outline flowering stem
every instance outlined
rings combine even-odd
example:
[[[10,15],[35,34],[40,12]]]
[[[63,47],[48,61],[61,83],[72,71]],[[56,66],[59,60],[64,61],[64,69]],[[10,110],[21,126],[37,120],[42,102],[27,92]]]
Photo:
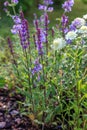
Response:
[[[31,99],[30,97],[30,102],[32,103],[33,109],[33,114],[34,112],[34,107],[33,96],[31,84],[30,77],[30,73],[29,66],[28,57],[26,49],[25,50],[25,54],[27,66],[28,74],[28,82],[29,86],[30,90],[29,88],[30,95]],[[31,62],[31,59],[30,60]]]
[[[16,7],[12,6],[13,12],[16,17],[16,13],[15,8]]]
[[[12,42],[8,36],[7,40],[9,49],[10,49],[10,52],[13,58],[13,63],[15,66],[15,68],[17,72],[18,78],[19,76],[18,66],[14,56],[14,52]]]

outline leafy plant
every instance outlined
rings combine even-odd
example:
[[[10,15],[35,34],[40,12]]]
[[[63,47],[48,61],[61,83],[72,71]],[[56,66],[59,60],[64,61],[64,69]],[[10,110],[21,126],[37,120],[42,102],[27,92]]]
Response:
[[[44,0],[43,5],[40,5],[38,9],[43,10],[42,16],[38,19],[36,14],[33,15],[35,16],[34,23],[34,30],[32,35],[29,30],[28,21],[24,17],[22,10],[20,10],[19,16],[15,10],[15,6],[17,3],[12,2],[7,6],[12,6],[15,15],[10,14],[9,10],[6,11],[9,16],[13,19],[14,25],[10,32],[17,35],[16,36],[13,43],[9,37],[7,38],[9,50],[11,55],[11,61],[14,71],[16,78],[16,83],[15,83],[17,91],[25,96],[25,102],[21,103],[19,102],[22,114],[27,114],[30,119],[39,124],[42,124],[42,130],[44,129],[44,125],[51,122],[57,126],[62,128],[63,130],[72,129],[79,129],[87,127],[85,122],[87,121],[85,117],[87,105],[85,101],[87,97],[86,91],[87,81],[87,76],[86,72],[87,72],[86,64],[87,60],[86,61],[87,41],[87,37],[86,39],[87,34],[86,29],[87,31],[86,23],[87,17],[86,15],[81,18],[77,18],[68,26],[68,19],[67,12],[70,12],[73,5],[75,1],[67,1],[62,5],[64,12],[62,16],[58,21],[58,26],[54,26],[50,32],[49,28],[49,24],[48,13],[49,11],[53,11],[53,8],[48,6],[53,4],[52,0],[48,1]]]

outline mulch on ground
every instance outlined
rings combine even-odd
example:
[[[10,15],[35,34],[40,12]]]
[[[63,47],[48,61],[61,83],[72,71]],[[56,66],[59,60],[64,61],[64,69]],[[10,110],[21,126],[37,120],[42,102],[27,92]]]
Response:
[[[18,101],[24,101],[24,97],[20,94],[16,93],[15,90],[10,90],[6,87],[4,88],[0,88],[0,130],[41,130],[41,128],[36,125],[34,125],[30,119],[29,118],[29,117],[21,115],[20,111],[19,110]],[[52,127],[48,125],[49,126],[45,126],[44,130],[60,130],[62,129],[56,128],[52,128]]]
[[[36,127],[38,126],[34,126],[32,123],[32,122],[28,117],[24,116],[21,115],[18,108],[19,108],[18,105],[18,101],[20,101],[24,100],[23,96],[15,93],[14,91],[9,90],[6,88],[2,89],[0,89],[0,130],[38,130],[40,129]]]

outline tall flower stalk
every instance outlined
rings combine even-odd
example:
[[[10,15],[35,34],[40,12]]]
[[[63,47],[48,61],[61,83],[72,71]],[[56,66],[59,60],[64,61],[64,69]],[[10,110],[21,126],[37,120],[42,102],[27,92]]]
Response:
[[[10,52],[13,59],[12,58],[13,62],[13,66],[14,65],[17,72],[17,76],[19,77],[18,65],[15,59],[14,53],[13,46],[11,39],[8,37],[7,39],[9,50],[10,48]]]
[[[72,11],[72,8],[74,4],[74,0],[67,0],[63,3],[65,4],[62,4],[62,8],[64,9],[64,12],[61,18],[62,30],[62,34],[64,38],[65,36],[65,35],[69,30],[67,26],[69,21],[68,16],[67,17],[66,13]]]

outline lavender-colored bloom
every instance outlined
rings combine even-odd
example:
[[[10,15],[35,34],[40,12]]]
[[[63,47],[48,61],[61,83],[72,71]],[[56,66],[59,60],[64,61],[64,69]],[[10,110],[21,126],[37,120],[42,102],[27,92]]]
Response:
[[[36,31],[38,29],[39,25],[39,20],[35,19],[37,20],[34,20],[34,26],[36,27]]]
[[[47,44],[48,40],[47,42],[48,31],[48,25],[49,21],[48,23],[49,19],[48,21],[48,15],[46,14],[44,15],[45,19],[45,29],[46,41]]]
[[[39,8],[37,9],[42,10],[49,12],[52,12],[53,11],[53,7],[48,7],[45,5],[43,5],[39,4]]]
[[[21,23],[22,25],[20,17],[16,15],[17,16],[12,16],[12,18],[14,22],[13,28],[11,30],[12,33],[15,34],[19,34],[19,32],[21,29]]]
[[[52,5],[53,4],[53,0],[44,0],[44,4],[48,6],[48,5]]]
[[[18,34],[19,35],[21,44],[23,49],[25,49],[29,46],[30,42],[29,40],[30,36],[29,37],[28,23],[26,19],[25,19],[22,11],[20,14],[20,18],[19,16],[12,16],[12,18],[15,24],[11,30],[12,33],[14,34]]]
[[[68,27],[65,27],[63,30],[64,34],[68,33],[69,30]]]
[[[53,7],[49,7],[47,11],[50,12],[52,12],[53,11]]]
[[[47,6],[39,4],[39,5],[38,9],[41,10],[47,11],[45,10],[47,10]]]
[[[34,20],[34,25],[36,27],[36,35],[35,34],[33,38],[34,38],[35,47],[37,47],[38,53],[39,55],[42,55],[43,54],[43,51],[42,48],[43,48],[43,43],[46,42],[45,31],[42,28],[39,27],[39,24],[40,24],[39,20],[36,19]],[[36,16],[36,15],[35,15]],[[36,17],[35,18],[36,18]]]
[[[72,42],[73,41],[69,39],[67,40],[66,41],[67,44],[71,44]]]
[[[82,18],[77,18],[73,21],[72,22],[70,26],[70,30],[73,31],[71,30],[76,31],[77,28],[81,28],[80,27],[85,25],[86,23],[86,21]]]
[[[20,20],[19,16],[15,15],[17,16],[12,16],[12,18],[15,24],[20,24],[21,22],[21,18]]]
[[[19,30],[19,35],[21,43],[23,49],[25,49],[29,46],[30,42],[29,40],[30,36],[29,36],[28,23],[26,19],[24,19],[23,21],[22,19],[21,30]]]
[[[61,19],[62,26],[66,26],[67,25],[69,20],[68,21],[68,16],[64,15],[63,15]]]
[[[44,0],[43,5],[39,4],[39,8],[40,10],[44,10],[46,12],[47,11],[48,12],[52,12],[53,11],[53,7],[48,7],[48,6],[53,4],[53,1],[51,0]]]
[[[4,7],[5,5],[7,7],[9,4],[8,0],[7,2],[6,0],[4,3]]]
[[[11,0],[12,3],[17,4],[18,4],[19,1],[17,0]]]
[[[68,0],[63,3],[65,4],[62,4],[62,8],[63,8],[65,12],[70,12],[72,9],[73,4],[74,6],[74,0]]]
[[[32,70],[32,74],[34,75],[36,73],[40,72],[42,69],[42,65],[39,63],[38,58],[34,63],[35,66]]]
[[[17,24],[12,26],[14,27],[11,29],[11,32],[14,34],[19,34],[19,32],[21,29],[21,24]]]
[[[37,41],[36,42],[39,55],[42,55],[43,53],[42,49],[43,45],[41,44],[43,43],[42,39],[43,41],[42,36],[42,31],[39,27],[37,30]]]

